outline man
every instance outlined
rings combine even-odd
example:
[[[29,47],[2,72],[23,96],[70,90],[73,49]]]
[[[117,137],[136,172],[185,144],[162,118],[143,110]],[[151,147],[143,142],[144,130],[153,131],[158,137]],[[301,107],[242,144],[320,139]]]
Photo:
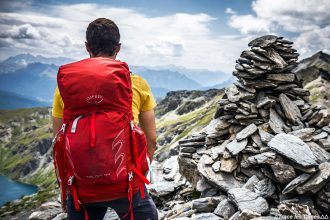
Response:
[[[138,75],[131,74],[132,90],[132,110],[135,123],[139,123],[146,136],[147,144],[147,149],[150,157],[152,158],[156,145],[156,139],[155,116],[153,109],[156,105],[149,87],[146,81]],[[111,20],[103,18],[99,18],[89,24],[86,33],[86,48],[91,58],[100,57],[115,60],[121,46],[120,41],[120,34],[117,25]],[[118,200],[118,192],[114,200],[112,199],[110,194],[105,201],[84,204],[84,209],[79,212],[75,210],[73,202],[72,195],[68,194],[67,204],[68,220],[84,219],[85,215],[84,210],[87,211],[89,219],[103,219],[108,207],[113,208],[117,213],[121,219],[128,219],[129,215],[124,215],[128,212],[130,205],[127,197],[127,193],[123,194]],[[148,219],[158,219],[156,208],[148,193],[143,200],[140,196],[138,191],[133,197],[132,206],[134,214],[134,218],[143,220]],[[58,87],[55,91],[52,113],[53,117],[53,124],[54,136],[61,129],[64,106]]]

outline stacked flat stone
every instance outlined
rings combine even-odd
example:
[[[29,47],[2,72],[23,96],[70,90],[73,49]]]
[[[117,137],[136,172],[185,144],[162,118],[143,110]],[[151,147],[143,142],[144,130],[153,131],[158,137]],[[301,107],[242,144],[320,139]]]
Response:
[[[330,164],[330,129],[329,125],[330,117],[326,109],[320,106],[313,106],[308,101],[309,91],[302,88],[302,82],[298,81],[294,72],[299,55],[292,47],[294,43],[272,34],[255,39],[249,43],[250,49],[243,51],[237,62],[233,75],[239,79],[226,92],[223,98],[219,103],[219,108],[213,120],[201,133],[194,135],[190,138],[179,142],[179,171],[192,185],[198,186],[203,182],[220,191],[213,190],[214,194],[205,193],[209,196],[216,196],[220,193],[226,193],[228,201],[238,209],[237,217],[242,215],[251,217],[266,216],[270,219],[283,215],[303,215],[316,217],[329,210],[330,204],[329,196]],[[203,186],[201,192],[205,194]]]

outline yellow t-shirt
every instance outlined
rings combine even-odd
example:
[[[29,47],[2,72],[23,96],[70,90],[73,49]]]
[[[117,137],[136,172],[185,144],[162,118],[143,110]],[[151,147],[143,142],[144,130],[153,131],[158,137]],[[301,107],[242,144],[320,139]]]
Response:
[[[144,79],[138,75],[134,74],[131,74],[132,90],[133,95],[132,100],[132,108],[134,119],[134,120],[137,124],[139,121],[139,117],[140,112],[147,111],[153,109],[156,105],[156,103],[154,99],[149,86],[145,79]],[[52,111],[52,116],[58,118],[62,118],[63,116],[64,104],[59,92],[58,88],[57,86],[55,90]]]

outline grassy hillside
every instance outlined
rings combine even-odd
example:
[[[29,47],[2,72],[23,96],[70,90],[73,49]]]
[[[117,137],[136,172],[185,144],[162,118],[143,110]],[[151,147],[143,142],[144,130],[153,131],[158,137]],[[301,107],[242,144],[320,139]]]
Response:
[[[4,206],[0,209],[0,216],[5,213],[11,212],[12,213],[18,212],[23,209],[27,209],[38,206],[45,201],[56,194],[56,180],[51,157],[51,151],[50,147],[51,141],[50,109],[46,108],[32,108],[28,109],[6,110],[0,110],[0,174],[8,176],[12,179],[23,182],[39,186],[39,192],[33,196],[26,196],[19,202],[11,203]]]
[[[158,147],[156,154],[168,151],[170,148],[175,147],[177,142],[181,139],[195,132],[200,130],[208,124],[212,119],[216,111],[218,101],[220,100],[224,93],[224,90],[220,90],[212,89],[213,90],[201,91],[184,91],[170,92],[165,99],[160,102],[156,108],[157,122],[157,139]]]
[[[305,88],[309,90],[311,94],[309,98],[310,102],[314,104],[324,106],[328,108],[330,111],[330,83],[328,80],[324,79],[321,77],[317,78],[317,79],[306,84]]]
[[[314,104],[322,105],[326,107],[330,110],[330,95],[329,91],[330,87],[330,55],[329,55],[321,51],[312,56],[301,61],[299,63],[295,71],[298,79],[302,80],[304,87],[309,90],[311,94],[309,98],[310,102]]]
[[[52,133],[50,121],[50,113],[48,108],[32,108],[30,109],[4,110],[0,111],[1,137],[2,139],[0,147],[1,151],[0,158],[0,173],[8,176],[16,180],[23,180],[26,182],[36,184],[45,187],[49,185],[50,180],[36,180],[33,173],[42,168],[46,168],[50,163],[41,161],[41,159],[51,159],[50,154],[51,133]]]

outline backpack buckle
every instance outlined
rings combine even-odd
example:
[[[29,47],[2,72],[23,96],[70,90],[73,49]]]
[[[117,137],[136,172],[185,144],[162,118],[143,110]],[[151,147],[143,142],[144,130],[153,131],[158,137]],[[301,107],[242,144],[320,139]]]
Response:
[[[62,124],[60,131],[62,132],[63,135],[65,133],[66,125],[67,124]]]
[[[132,181],[133,177],[133,172],[131,170],[128,174],[128,178],[129,182]]]
[[[74,176],[70,176],[68,180],[68,186],[71,186],[73,182]]]
[[[59,129],[52,140],[52,144],[53,143],[57,140],[57,138],[60,133],[63,134],[64,134],[65,130],[66,124],[62,124],[61,128]]]
[[[130,121],[130,125],[132,132],[134,129],[134,122],[132,121]]]

